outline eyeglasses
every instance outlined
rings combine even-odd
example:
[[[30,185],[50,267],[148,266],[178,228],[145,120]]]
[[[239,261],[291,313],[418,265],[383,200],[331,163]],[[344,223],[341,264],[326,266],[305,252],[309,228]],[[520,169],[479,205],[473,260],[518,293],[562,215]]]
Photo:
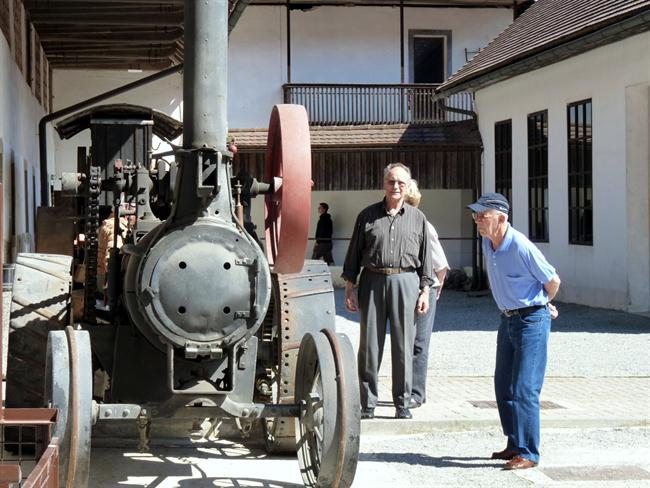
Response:
[[[394,187],[395,183],[396,185],[397,183],[400,188],[404,188],[407,184],[407,182],[405,182],[397,180],[389,179],[390,180],[385,180],[385,184],[391,187]]]
[[[477,222],[492,218],[493,214],[486,212],[476,213],[478,212],[472,212],[472,217],[475,222]]]

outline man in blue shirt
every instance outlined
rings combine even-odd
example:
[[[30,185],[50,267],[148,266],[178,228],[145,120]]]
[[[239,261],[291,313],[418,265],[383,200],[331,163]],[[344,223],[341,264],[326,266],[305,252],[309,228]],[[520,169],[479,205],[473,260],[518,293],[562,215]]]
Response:
[[[540,427],[540,409],[539,398],[544,379],[547,357],[547,348],[551,319],[557,318],[558,310],[550,302],[559,290],[560,280],[554,268],[548,262],[536,246],[524,235],[510,226],[508,222],[509,203],[505,197],[498,193],[488,193],[481,196],[475,203],[468,205],[481,236],[488,276],[494,300],[501,311],[501,322],[498,330],[495,374],[494,379],[496,399],[503,432],[508,437],[506,449],[492,454],[493,459],[508,460],[505,469],[526,469],[536,466],[539,461]]]

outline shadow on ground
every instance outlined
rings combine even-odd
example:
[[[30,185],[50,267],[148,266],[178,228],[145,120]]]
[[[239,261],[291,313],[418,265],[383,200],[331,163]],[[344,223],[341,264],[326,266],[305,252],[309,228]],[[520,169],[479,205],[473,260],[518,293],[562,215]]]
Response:
[[[269,456],[261,449],[250,449],[242,445],[228,442],[210,442],[192,447],[153,447],[150,453],[141,454],[120,448],[109,448],[95,449],[93,453],[91,485],[98,487],[118,486],[131,487],[157,487],[167,483],[169,478],[173,478],[178,487],[206,488],[222,487],[243,488],[247,487],[266,488],[299,488],[303,486],[292,482],[269,479],[274,477],[271,472],[265,477],[234,477],[223,475],[217,477],[209,475],[201,466],[210,461],[222,461],[234,463],[260,459],[282,459],[282,456]],[[119,474],[114,473],[112,469],[109,474],[98,466],[102,465],[119,465]],[[140,482],[132,482],[128,478],[142,479],[147,479],[145,486]],[[243,471],[251,471],[242,465]],[[104,471],[103,475],[98,475],[98,471]],[[124,479],[124,473],[128,473],[128,477]]]
[[[466,292],[450,290],[444,290],[437,306],[434,330],[442,332],[451,331],[493,331],[497,329],[500,318],[499,313],[489,291],[481,292]],[[627,334],[645,334],[650,333],[650,318],[638,315],[618,311],[556,302],[561,315],[553,323],[553,332],[581,332]],[[337,315],[354,322],[359,322],[359,314],[348,312],[344,305],[344,289],[337,289],[335,293]]]
[[[379,453],[361,453],[359,457],[359,461],[388,463],[404,463],[410,465],[414,465],[427,466],[441,468],[453,467],[470,468],[501,467],[503,463],[498,461],[491,461],[487,458],[475,457],[457,457],[449,456],[435,457],[417,453],[397,453],[381,452]]]

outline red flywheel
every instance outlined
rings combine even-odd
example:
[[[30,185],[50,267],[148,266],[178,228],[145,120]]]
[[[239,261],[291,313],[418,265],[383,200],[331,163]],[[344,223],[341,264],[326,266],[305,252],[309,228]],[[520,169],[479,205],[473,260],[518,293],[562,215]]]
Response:
[[[311,150],[308,117],[305,108],[299,105],[282,104],[274,106],[269,123],[264,180],[274,183],[274,191],[265,196],[265,240],[267,257],[275,273],[296,273],[302,269],[307,248],[311,202]]]

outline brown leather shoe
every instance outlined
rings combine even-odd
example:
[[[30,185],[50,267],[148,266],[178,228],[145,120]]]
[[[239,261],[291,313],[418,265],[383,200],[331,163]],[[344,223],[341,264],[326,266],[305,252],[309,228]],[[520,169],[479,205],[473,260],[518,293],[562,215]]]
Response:
[[[522,456],[517,456],[509,461],[509,462],[505,464],[504,469],[507,470],[528,469],[537,466],[537,463],[525,458],[521,457]]]
[[[505,460],[510,460],[514,458],[518,455],[518,451],[511,449],[507,448],[503,450],[498,452],[493,452],[491,456],[491,459]]]

